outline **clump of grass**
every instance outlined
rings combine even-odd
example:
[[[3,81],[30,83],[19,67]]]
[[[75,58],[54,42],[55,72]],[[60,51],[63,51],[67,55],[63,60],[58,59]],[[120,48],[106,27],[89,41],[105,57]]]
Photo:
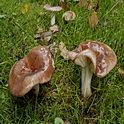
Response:
[[[118,62],[116,67],[104,78],[100,79],[94,76],[92,80],[92,88],[93,94],[90,99],[84,100],[81,94],[80,87],[80,69],[81,68],[69,61],[65,60],[60,56],[58,51],[57,55],[53,58],[55,62],[55,71],[53,75],[52,80],[48,83],[41,85],[41,91],[38,97],[36,97],[29,93],[24,98],[18,98],[11,96],[8,89],[5,85],[8,81],[9,70],[15,62],[27,54],[28,51],[35,46],[42,45],[42,42],[38,42],[34,39],[34,35],[39,25],[43,26],[44,30],[48,30],[50,25],[50,13],[46,12],[47,14],[43,15],[39,15],[40,12],[44,12],[43,5],[47,3],[53,5],[58,5],[58,1],[53,1],[47,0],[42,2],[36,0],[14,1],[0,0],[0,14],[4,14],[7,16],[4,18],[0,18],[0,49],[1,47],[0,54],[0,123],[32,123],[37,124],[41,123],[45,124],[48,123],[53,124],[55,118],[58,117],[62,118],[64,120],[69,120],[72,124],[93,123],[124,123],[124,87],[123,83],[124,78],[118,74],[117,68],[120,67],[124,70],[124,52],[122,48],[124,47],[124,42],[123,29],[124,25],[123,20],[124,20],[123,9],[124,3],[122,0],[115,8],[111,8],[114,6],[115,2],[110,0],[106,2],[100,1],[100,6],[98,12],[99,24],[94,31],[91,28],[88,23],[88,17],[91,13],[83,8],[79,9],[75,2],[68,0],[67,3],[70,7],[70,9],[76,13],[76,19],[67,23],[63,22],[62,15],[64,10],[56,14],[57,19],[56,23],[60,26],[59,32],[48,44],[54,42],[58,45],[61,40],[66,44],[68,49],[71,50],[75,48],[78,44],[87,40],[97,40],[105,43],[109,45],[116,53],[118,58]],[[30,6],[29,11],[22,15],[20,9],[23,4],[29,4]]]

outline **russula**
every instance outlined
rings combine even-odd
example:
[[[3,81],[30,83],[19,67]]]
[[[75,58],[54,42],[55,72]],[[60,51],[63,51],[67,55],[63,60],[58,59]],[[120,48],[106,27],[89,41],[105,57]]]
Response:
[[[103,43],[95,41],[87,41],[82,43],[81,43],[77,48],[72,51],[68,51],[65,46],[63,42],[60,43],[60,49],[61,53],[60,53],[64,58],[72,60],[72,61],[78,65],[80,65],[82,68],[81,82],[82,82],[81,88],[83,96],[86,98],[86,97],[90,97],[92,93],[91,92],[91,87],[90,89],[92,74],[94,73],[96,76],[101,78],[106,76],[114,67],[116,65],[117,59],[115,54],[113,50],[107,45]]]
[[[54,71],[54,64],[52,59],[51,54],[47,47],[48,46],[37,46],[30,50],[28,54],[23,58],[14,64],[10,71],[9,78],[8,86],[10,91],[13,96],[21,97],[25,95],[27,93],[33,88],[37,90],[36,92],[38,93],[38,89],[39,89],[38,85],[41,84],[48,82],[51,79],[53,71]]]
[[[72,11],[67,11],[62,15],[62,19],[63,17],[65,21],[67,21],[74,20],[76,16],[74,12]]]
[[[53,12],[57,11],[61,11],[62,9],[62,7],[58,6],[51,6],[47,4],[46,5],[45,4],[43,8],[46,10],[51,11],[52,11],[51,18],[51,25],[54,25],[55,23],[55,13]]]

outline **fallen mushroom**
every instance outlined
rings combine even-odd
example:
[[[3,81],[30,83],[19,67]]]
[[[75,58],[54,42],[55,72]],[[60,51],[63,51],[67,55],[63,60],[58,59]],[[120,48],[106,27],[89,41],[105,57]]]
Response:
[[[50,31],[43,31],[42,27],[39,27],[38,30],[34,36],[34,38],[39,40],[39,39],[44,42],[43,43],[47,42],[45,41],[50,41],[52,39],[52,35],[55,34],[57,34],[59,30],[59,26],[58,25],[54,25],[50,27],[49,30]]]
[[[92,93],[91,92],[91,87],[90,89],[92,74],[94,73],[96,76],[101,78],[106,76],[114,67],[116,65],[117,59],[115,54],[113,50],[107,45],[100,42],[94,41],[88,41],[80,44],[77,48],[72,51],[68,51],[65,46],[63,42],[61,42],[59,47],[60,47],[61,54],[64,58],[72,60],[73,62],[82,67],[82,74],[81,76],[82,80],[82,84],[81,88],[83,96],[86,98],[86,97],[90,97]]]
[[[74,20],[76,16],[74,12],[72,11],[67,11],[62,15],[62,19],[63,17],[65,21],[67,21]]]
[[[34,36],[35,39],[39,39],[45,42],[46,41],[48,41],[52,39],[52,32],[51,31],[48,31],[44,32],[36,32],[36,34]],[[50,38],[50,39],[49,40],[49,38]]]
[[[47,11],[52,11],[51,16],[51,25],[54,25],[55,23],[55,13],[53,12],[57,11],[61,11],[62,9],[62,7],[58,6],[53,6],[53,7],[47,4],[45,6],[44,4],[44,9],[49,10]]]
[[[37,46],[30,50],[29,53],[25,57],[14,64],[10,71],[9,78],[9,82],[8,82],[10,93],[14,96],[21,97],[25,95],[27,93],[33,88],[37,89],[36,90],[36,93],[38,93],[38,89],[39,89],[38,85],[41,84],[48,82],[51,79],[53,71],[54,71],[54,63],[52,59],[51,54],[47,47],[48,46]]]

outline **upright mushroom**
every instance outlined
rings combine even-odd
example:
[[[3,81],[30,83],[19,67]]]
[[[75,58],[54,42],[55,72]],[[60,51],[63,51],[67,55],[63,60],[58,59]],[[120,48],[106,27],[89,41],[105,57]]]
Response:
[[[72,51],[68,51],[65,46],[64,43],[61,42],[60,46],[61,54],[64,58],[72,60],[73,62],[82,67],[82,85],[81,87],[83,96],[86,97],[90,97],[92,93],[91,92],[91,87],[90,89],[92,74],[94,73],[97,77],[101,77],[100,78],[105,76],[113,69],[116,64],[117,60],[116,56],[113,50],[107,45],[103,43],[95,41],[88,41],[80,44],[77,48]]]
[[[45,6],[44,4],[44,9],[50,11],[52,11],[51,16],[51,25],[54,25],[55,23],[55,13],[53,12],[57,11],[61,11],[62,9],[62,7],[58,6],[51,6],[47,4]]]
[[[25,57],[14,64],[10,71],[9,78],[8,86],[10,91],[13,96],[21,97],[23,96],[30,91],[34,86],[36,89],[38,84],[42,84],[48,82],[51,78],[52,74],[54,70],[54,64],[52,59],[51,54],[47,47],[45,46],[37,46],[30,50],[28,54]]]

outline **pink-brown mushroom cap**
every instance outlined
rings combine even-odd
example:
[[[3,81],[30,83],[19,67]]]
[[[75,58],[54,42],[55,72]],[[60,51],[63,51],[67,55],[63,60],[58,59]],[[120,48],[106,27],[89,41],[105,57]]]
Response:
[[[62,7],[58,6],[50,6],[49,4],[46,4],[46,6],[45,4],[43,8],[46,10],[51,11],[61,11],[62,9]]]
[[[54,71],[54,64],[51,55],[50,51],[48,50],[46,46],[38,46],[36,47],[35,47],[31,50],[29,52],[25,57],[14,64],[10,71],[9,77],[9,81],[8,83],[11,94],[18,97],[22,97],[23,96],[31,90],[34,86],[38,84],[42,84],[47,82],[51,79],[53,71]]]
[[[74,50],[73,51],[73,52],[79,53],[83,51],[83,50],[90,49],[94,51],[96,55],[96,67],[95,74],[99,77],[103,77],[105,76],[113,69],[117,62],[117,59],[115,54],[113,50],[107,45],[103,43],[95,41],[87,41],[82,43]],[[77,53],[77,57],[76,55],[75,59],[79,56]]]

